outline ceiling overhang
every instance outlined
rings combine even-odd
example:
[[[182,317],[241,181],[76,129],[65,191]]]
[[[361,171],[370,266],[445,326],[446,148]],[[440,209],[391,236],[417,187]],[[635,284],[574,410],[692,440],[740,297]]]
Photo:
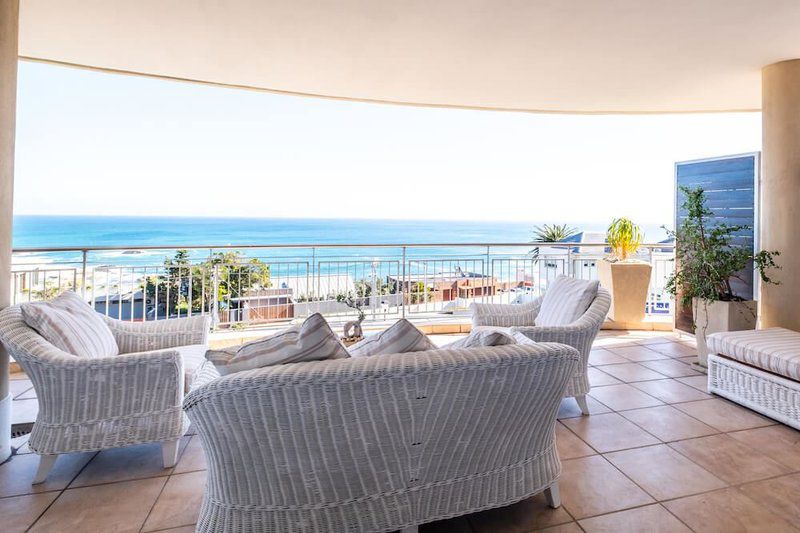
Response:
[[[744,111],[760,109],[760,69],[770,63],[800,57],[800,1],[796,0],[438,0],[377,1],[275,0],[22,0],[20,20],[20,54],[22,58],[117,72],[295,94],[406,104],[540,112],[589,113],[652,113]]]

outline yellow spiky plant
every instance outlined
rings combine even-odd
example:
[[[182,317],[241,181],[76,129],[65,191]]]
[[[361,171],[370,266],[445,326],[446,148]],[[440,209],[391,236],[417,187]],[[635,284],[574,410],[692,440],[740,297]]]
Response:
[[[611,248],[612,257],[620,261],[624,261],[635,254],[643,241],[644,236],[640,227],[629,219],[622,217],[614,220],[608,228],[607,233],[607,241]]]

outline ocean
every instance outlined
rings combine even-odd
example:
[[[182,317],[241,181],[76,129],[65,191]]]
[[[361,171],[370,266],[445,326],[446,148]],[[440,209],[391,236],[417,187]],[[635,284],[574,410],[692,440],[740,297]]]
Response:
[[[527,242],[532,238],[533,227],[541,222],[516,222],[332,219],[286,219],[175,217],[123,217],[19,215],[14,218],[13,248],[102,247],[119,247],[162,246],[172,249],[190,245],[219,246],[223,245],[340,244],[403,244],[426,243]],[[168,252],[158,250],[133,254],[120,251],[92,252],[92,261],[113,264],[140,262],[159,262]],[[396,255],[397,249],[322,249],[317,252],[323,256],[359,256]],[[38,253],[16,254],[18,258],[28,256],[59,262],[79,260],[79,254],[72,252]],[[460,248],[434,248],[424,250],[426,254],[442,255],[474,252]],[[648,243],[664,239],[664,232],[657,226],[646,226],[645,231]],[[606,225],[594,223],[573,223],[575,227],[585,231],[603,231]],[[270,257],[289,257],[300,253],[296,250],[281,249],[268,251]],[[263,256],[265,252],[261,250],[245,252],[251,255]],[[207,254],[206,250],[192,253],[196,255]]]

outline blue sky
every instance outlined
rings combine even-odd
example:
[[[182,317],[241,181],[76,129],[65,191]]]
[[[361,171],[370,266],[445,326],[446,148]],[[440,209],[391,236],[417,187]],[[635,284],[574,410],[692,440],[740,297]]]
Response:
[[[673,165],[675,161],[760,150],[760,113],[645,116],[575,116],[422,108],[295,97],[101,73],[22,61],[19,72],[15,212],[21,214],[146,215],[443,219],[602,222],[625,214],[644,224],[669,223],[673,212]]]

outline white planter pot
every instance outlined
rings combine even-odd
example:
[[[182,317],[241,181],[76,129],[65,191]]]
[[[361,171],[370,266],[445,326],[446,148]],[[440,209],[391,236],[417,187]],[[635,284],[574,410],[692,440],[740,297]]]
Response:
[[[729,331],[737,331],[755,329],[757,320],[757,304],[754,300],[726,302],[721,301],[711,302],[694,298],[692,306],[695,325],[695,335],[698,351],[698,361],[701,366],[706,367],[708,355],[706,337],[713,333]]]
[[[650,264],[639,261],[611,262],[606,260],[602,260],[597,263],[599,283],[610,292],[612,297],[612,304],[608,316],[613,321],[623,323],[641,323],[645,317],[645,308],[651,277],[652,268]]]

